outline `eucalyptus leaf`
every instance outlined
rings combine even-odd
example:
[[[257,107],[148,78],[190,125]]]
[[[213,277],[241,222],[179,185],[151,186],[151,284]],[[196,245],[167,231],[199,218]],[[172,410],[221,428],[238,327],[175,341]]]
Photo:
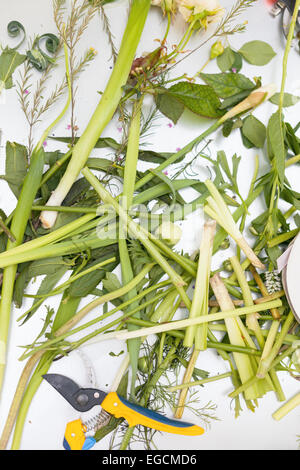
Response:
[[[258,40],[254,40],[244,44],[240,50],[238,51],[249,64],[255,65],[262,66],[267,64],[273,59],[276,54],[271,46],[267,43],[263,41]]]

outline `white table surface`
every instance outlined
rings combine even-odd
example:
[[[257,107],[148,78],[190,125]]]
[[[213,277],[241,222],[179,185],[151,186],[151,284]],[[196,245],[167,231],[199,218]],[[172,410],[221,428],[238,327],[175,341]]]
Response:
[[[204,386],[201,391],[201,404],[215,403],[217,420],[213,420],[202,437],[183,437],[164,433],[158,436],[156,442],[158,449],[167,450],[189,449],[196,450],[296,450],[298,446],[297,437],[300,433],[300,408],[296,409],[279,422],[275,422],[270,415],[281,405],[271,391],[259,401],[259,406],[253,413],[244,406],[240,417],[235,419],[233,405],[228,396],[232,389],[230,378]],[[22,450],[61,449],[66,422],[78,418],[78,414],[46,383],[42,383],[30,407],[25,424],[21,446]],[[229,37],[231,46],[237,49],[246,42],[254,39],[267,40],[278,54],[265,68],[244,64],[242,71],[247,77],[262,76],[263,84],[275,81],[279,90],[281,79],[281,66],[285,43],[279,30],[279,19],[273,19],[268,13],[262,0],[258,0],[257,4],[240,17],[240,22],[248,20],[247,32]],[[109,47],[97,15],[85,35],[82,44],[83,49],[93,46],[98,52],[96,59],[80,78],[76,111],[79,133],[83,131],[100,96],[97,92],[104,89],[112,64]],[[18,325],[16,319],[32,302],[28,299],[21,310],[14,309],[12,313],[8,357],[8,364],[0,406],[0,431],[2,431],[15,388],[25,362],[18,361],[21,351],[20,346],[32,342],[41,327],[45,312],[44,306],[23,326]],[[11,44],[6,34],[6,26],[10,20],[19,20],[25,27],[28,37],[50,31],[55,33],[51,3],[47,0],[15,0],[11,2],[1,0],[0,39],[2,45]],[[168,118],[160,117],[150,138],[152,150],[173,151],[191,140],[207,127],[209,121],[185,112],[176,127],[170,127]],[[13,89],[6,92],[0,106],[0,127],[2,131],[0,169],[2,174],[5,161],[4,148],[6,140],[27,144],[27,127],[17,99],[16,93]],[[117,353],[125,348],[118,340],[86,346],[83,350],[93,364],[98,385],[107,391],[124,356],[112,357],[109,352]],[[210,147],[213,154],[218,150],[224,150],[230,158],[235,152],[242,157],[240,176],[242,190],[246,195],[252,173],[255,153],[259,153],[262,173],[269,168],[263,150],[248,150],[242,145],[238,130],[229,138],[225,140],[219,131]],[[138,50],[139,55],[154,48],[157,44],[153,39],[162,37],[164,29],[163,19],[158,9],[152,8]],[[49,371],[65,373],[84,385],[86,376],[82,361],[75,352],[69,356],[54,363]],[[107,5],[106,9],[118,45],[126,20],[126,2],[122,0],[114,5]],[[300,57],[293,49],[290,53],[286,91],[300,95]],[[211,350],[200,354],[197,366],[209,371],[213,375],[227,371],[227,365]],[[179,75],[183,72],[193,74],[207,61],[208,45],[181,63],[174,72]],[[287,400],[299,391],[299,383],[287,373],[278,373]],[[15,205],[14,197],[9,194],[5,181],[0,181],[0,204],[8,213]],[[197,246],[200,226],[186,224],[186,250]],[[268,117],[276,108],[268,102],[253,113],[266,124]],[[295,125],[299,119],[299,104],[285,110],[285,119]],[[68,135],[69,114],[54,129],[55,135]],[[287,173],[292,186],[299,191],[299,169],[292,168]],[[105,131],[103,135],[119,138],[118,124],[114,120]],[[182,33],[182,23],[177,22],[172,27],[171,38],[178,39]],[[109,443],[109,436],[95,445],[94,450],[107,450]],[[259,214],[262,208],[260,201],[251,206],[251,219]],[[218,71],[216,64],[212,63],[204,70],[210,74]],[[45,303],[54,307],[58,306],[60,295]],[[187,410],[182,418],[195,422],[195,416]],[[47,125],[57,113],[57,109],[47,114]],[[32,293],[37,289],[38,281],[29,285],[28,291]],[[59,148],[59,144],[48,142],[47,149],[52,150]],[[234,3],[229,0],[223,0],[222,4],[228,8]],[[37,127],[35,133],[36,140],[44,128]],[[191,44],[196,45],[202,38],[196,36]],[[192,237],[189,229],[192,225],[193,229]],[[58,102],[63,106],[64,100]],[[132,448],[140,448],[138,444]]]

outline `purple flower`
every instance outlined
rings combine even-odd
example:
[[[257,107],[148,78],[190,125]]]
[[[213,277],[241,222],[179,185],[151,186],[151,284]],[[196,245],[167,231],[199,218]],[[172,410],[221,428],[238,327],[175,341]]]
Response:
[[[122,127],[117,127],[117,130],[120,132],[122,132]]]
[[[44,147],[48,146],[47,145],[47,141],[44,141],[43,144]]]
[[[237,69],[236,68],[232,68],[232,72],[235,73],[237,72]]]
[[[166,175],[168,175],[168,171],[167,172],[166,170],[162,172]]]
[[[24,91],[25,94],[29,94],[29,92],[26,88]]]
[[[177,147],[176,150],[176,152],[179,152],[181,149],[181,147]]]
[[[172,128],[173,126],[173,124],[171,123],[169,123],[167,124],[169,128]]]

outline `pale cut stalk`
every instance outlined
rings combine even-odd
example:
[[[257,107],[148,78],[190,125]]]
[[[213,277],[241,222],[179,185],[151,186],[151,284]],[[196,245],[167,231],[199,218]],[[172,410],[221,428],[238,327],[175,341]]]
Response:
[[[202,237],[200,245],[199,259],[193,297],[189,315],[189,318],[194,318],[199,315],[204,315],[208,313],[209,283],[213,243],[216,227],[216,221],[210,220],[204,224]],[[207,341],[207,323],[204,324],[197,328],[193,327],[188,327],[185,333],[184,344],[185,347],[191,347],[195,341],[195,350],[205,350]]]
[[[200,353],[200,350],[194,349],[185,372],[183,379],[183,385],[190,382],[198,357]],[[188,388],[184,388],[180,393],[178,402],[175,413],[174,412],[174,417],[178,419],[182,418],[182,416],[184,411],[184,407],[188,390]]]
[[[295,321],[293,313],[290,311],[285,321],[282,326],[281,330],[278,335],[276,340],[269,354],[260,363],[256,376],[259,378],[264,378],[267,373],[271,367],[272,361],[274,361],[283,343],[284,338],[294,321]]]
[[[192,325],[198,325],[202,323],[223,320],[233,317],[250,314],[256,311],[263,311],[282,306],[282,302],[278,299],[269,302],[263,303],[258,306],[248,307],[243,307],[231,310],[218,312],[205,315],[191,319],[180,320],[158,325],[159,326],[141,328],[138,330],[129,332],[128,330],[117,331],[104,334],[95,340],[85,343],[87,344],[114,339],[125,340],[132,338],[154,335],[169,331],[184,329]]]
[[[300,393],[299,393],[293,397],[289,400],[275,412],[272,415],[273,418],[278,421],[280,420],[298,406],[300,406]]]
[[[75,145],[72,150],[72,155],[65,173],[47,203],[47,205],[60,206],[84,166],[91,152],[104,129],[111,120],[117,108],[123,93],[123,86],[126,84],[135,54],[138,45],[142,34],[150,6],[150,0],[132,0],[129,17],[115,65],[104,92],[85,130]],[[40,218],[44,227],[49,228],[53,226],[55,222],[57,214],[56,212],[51,212],[43,211]]]
[[[264,264],[262,263],[244,238],[237,226],[228,208],[219,192],[211,180],[206,180],[205,184],[209,191],[211,195],[207,200],[208,205],[204,206],[204,211],[211,217],[215,219],[219,225],[223,227],[236,242],[245,254],[251,263],[256,267],[263,269],[265,268]]]
[[[172,392],[179,390],[181,390],[192,387],[206,384],[212,382],[227,378],[232,376],[232,372],[225,372],[227,373],[219,374],[217,375],[212,377],[208,377],[204,379],[196,380],[191,382],[187,382],[182,384],[170,387],[167,388],[167,391]]]
[[[211,278],[210,282],[212,289],[222,311],[233,310],[234,306],[226,288],[219,275],[220,274],[216,274]],[[232,353],[239,373],[240,380],[243,383],[247,382],[254,374],[253,368],[249,357],[238,353]],[[229,318],[231,317],[225,319],[226,327],[231,344],[242,346],[246,346],[239,326],[235,318]],[[245,399],[248,400],[256,399],[258,396],[258,390],[256,386],[248,388],[245,392]]]
[[[243,269],[239,262],[237,255],[230,258],[231,264],[236,275],[237,279],[242,291],[244,301],[246,306],[254,305],[254,301],[253,301],[250,289]],[[246,319],[246,324],[248,328],[254,331],[259,345],[262,350],[265,342],[259,325],[258,320],[259,315],[255,313],[250,315]]]

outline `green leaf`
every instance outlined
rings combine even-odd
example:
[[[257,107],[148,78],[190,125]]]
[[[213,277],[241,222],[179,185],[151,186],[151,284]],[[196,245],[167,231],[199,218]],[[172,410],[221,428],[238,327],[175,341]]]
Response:
[[[59,281],[68,270],[69,266],[65,265],[61,265],[52,273],[47,274],[42,281],[36,294],[39,295],[44,295],[50,293],[54,288]],[[29,312],[24,321],[25,322],[36,312],[40,305],[40,303],[38,303],[40,299],[39,298],[35,298],[32,305],[32,310]],[[35,307],[33,306],[37,304]]]
[[[281,183],[282,184],[284,180],[286,151],[285,146],[285,135],[280,111],[278,109],[271,117],[268,124],[267,129],[268,151],[270,160],[272,161],[274,168]]]
[[[237,72],[238,72],[242,69],[243,63],[243,58],[241,54],[233,50],[235,59],[233,64],[232,65],[231,70]]]
[[[57,271],[57,269],[63,265],[65,266],[66,264],[62,257],[58,256],[60,257],[45,258],[40,260],[33,261],[30,265],[28,271],[28,277],[31,278],[36,277],[40,275],[44,275],[53,274]]]
[[[220,117],[223,113],[219,109],[221,103],[220,102],[218,97],[213,88],[207,85],[201,85],[193,83],[187,82],[179,82],[168,89],[168,94],[182,103],[190,110],[195,113],[202,116],[212,118],[216,118]]]
[[[119,261],[117,261],[105,266],[105,269],[98,269],[87,274],[72,283],[69,288],[69,294],[74,297],[80,297],[82,298],[92,293],[94,290],[103,279],[107,273],[107,271],[111,271],[117,267]],[[109,254],[100,257],[87,264],[82,272],[87,269],[111,257],[111,253],[107,253]]]
[[[265,142],[266,136],[266,129],[264,124],[252,115],[248,115],[245,119],[243,123],[242,132],[245,137],[257,148],[263,148]]]
[[[9,49],[9,47],[5,48],[0,56],[0,90],[4,89],[2,88],[8,89],[13,86],[12,75],[17,67],[21,65],[25,61],[26,57],[25,55],[22,55],[13,49]]]
[[[235,57],[234,52],[230,47],[226,47],[224,50],[223,54],[217,57],[217,64],[221,71],[224,72],[232,68],[233,65],[235,61]]]
[[[299,102],[300,98],[300,97],[289,93],[284,93],[283,96],[283,107],[289,107],[294,105]],[[276,93],[268,100],[272,103],[276,105],[280,105],[279,104],[280,93]]]
[[[250,80],[248,78],[241,74],[229,72],[230,73],[211,74],[207,74],[201,73],[200,75],[203,80],[214,89],[215,93],[221,98],[228,98],[233,96],[241,92],[250,91],[254,89],[256,85]]]
[[[297,137],[293,128],[290,124],[286,122],[285,125],[285,133],[286,143],[287,147],[291,149],[294,154],[294,155],[298,155],[300,152],[300,139]]]
[[[110,137],[103,137],[99,138],[95,145],[95,148],[112,148],[116,150],[120,149],[120,144],[114,139]],[[54,136],[49,136],[49,138],[63,143],[71,144],[72,142],[72,137]],[[75,145],[78,141],[80,137],[76,137],[74,140]]]
[[[26,147],[20,144],[13,142],[6,142],[6,153],[5,176],[0,177],[6,180],[10,188],[14,195],[18,198],[20,194],[23,182],[26,175],[28,166],[27,159],[27,151]]]
[[[223,100],[223,101],[220,107],[220,110],[224,110],[232,107],[239,103],[247,97],[251,92],[251,90],[245,90]]]
[[[256,40],[245,43],[239,51],[238,51],[249,64],[261,66],[268,64],[276,54],[271,46],[267,43],[263,41]]]
[[[184,111],[184,104],[175,97],[168,93],[168,90],[164,91],[166,92],[156,95],[155,100],[156,105],[160,112],[167,117],[172,120],[173,123],[176,124]]]

